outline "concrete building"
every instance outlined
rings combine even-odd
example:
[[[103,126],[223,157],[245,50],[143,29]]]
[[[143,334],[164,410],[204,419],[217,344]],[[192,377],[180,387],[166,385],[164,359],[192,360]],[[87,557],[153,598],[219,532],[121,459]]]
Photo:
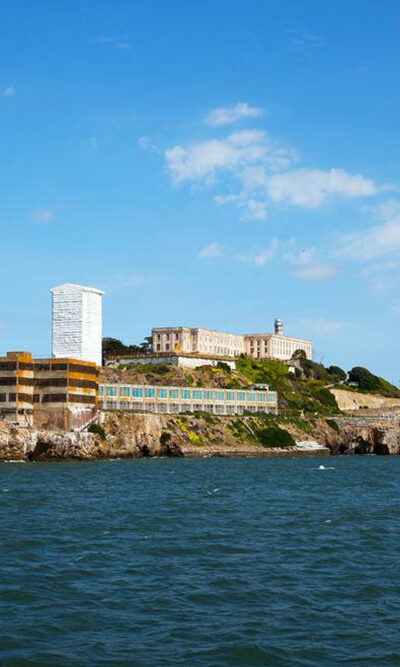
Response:
[[[235,334],[226,333],[214,330],[197,328],[177,327],[152,328],[153,346],[153,351],[157,353],[185,353],[215,356],[237,357],[245,351],[243,336]]]
[[[104,292],[98,289],[70,283],[66,283],[51,289],[52,297],[52,353],[54,358],[71,358],[89,361],[101,366],[102,360],[102,297]]]
[[[274,334],[246,334],[244,337],[246,354],[251,357],[256,359],[271,358],[286,360],[290,359],[295,351],[300,349],[304,351],[308,359],[312,359],[312,342],[307,340],[285,336],[283,334],[283,324],[280,319],[276,319],[274,325]]]
[[[146,385],[99,385],[99,407],[104,410],[127,410],[139,412],[149,412],[173,414],[183,412],[208,412],[220,415],[228,415],[250,413],[271,413],[276,414],[278,410],[277,392],[271,391],[265,384],[262,389],[238,390],[206,388],[180,387],[158,387]]]
[[[33,359],[29,352],[9,352],[6,357],[0,358],[0,419],[5,419],[24,426],[33,425],[39,428],[50,426],[66,430],[79,427],[87,422],[97,412],[98,402],[98,369],[95,363],[68,358]]]
[[[303,349],[308,359],[312,359],[312,341],[287,336],[283,335],[283,325],[280,319],[276,319],[274,325],[274,333],[247,334],[243,335],[233,334],[206,329],[179,327],[158,327],[152,329],[153,345],[153,353],[159,355],[168,354],[206,355],[217,360],[222,357],[234,358],[244,354],[257,359],[272,358],[288,360],[297,349]]]
[[[34,391],[33,368],[33,362],[30,352],[9,352],[6,357],[0,358],[0,418],[9,421],[23,425],[23,426],[32,425],[33,421],[33,397]]]

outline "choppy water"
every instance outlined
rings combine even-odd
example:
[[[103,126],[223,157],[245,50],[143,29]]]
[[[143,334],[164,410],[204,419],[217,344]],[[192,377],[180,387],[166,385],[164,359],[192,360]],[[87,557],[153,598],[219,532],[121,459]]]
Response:
[[[379,666],[400,664],[400,458],[359,457],[330,459],[246,459],[146,460],[65,464],[8,464],[0,466],[0,661],[2,665],[176,665],[201,666],[240,665],[342,665]],[[319,471],[319,465],[335,467]]]

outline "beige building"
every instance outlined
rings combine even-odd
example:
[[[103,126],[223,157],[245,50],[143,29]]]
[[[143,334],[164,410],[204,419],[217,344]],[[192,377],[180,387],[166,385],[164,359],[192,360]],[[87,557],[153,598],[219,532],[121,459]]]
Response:
[[[242,335],[232,334],[213,330],[197,328],[175,327],[163,327],[152,329],[153,345],[153,352],[160,353],[185,353],[225,357],[236,357],[245,352],[244,339]]]
[[[179,327],[161,327],[152,329],[153,345],[153,352],[160,354],[177,354],[181,353],[234,358],[244,354],[256,359],[273,358],[284,360],[290,359],[294,352],[300,349],[304,351],[307,358],[312,359],[312,345],[311,341],[283,335],[283,325],[280,319],[276,319],[274,325],[274,333],[247,334],[243,335],[233,334],[207,329]]]
[[[311,341],[283,335],[283,325],[280,319],[276,319],[274,323],[274,334],[246,334],[244,337],[246,354],[251,357],[260,359],[267,358],[272,358],[284,360],[290,359],[296,350],[303,350],[308,359],[312,359],[312,343]]]

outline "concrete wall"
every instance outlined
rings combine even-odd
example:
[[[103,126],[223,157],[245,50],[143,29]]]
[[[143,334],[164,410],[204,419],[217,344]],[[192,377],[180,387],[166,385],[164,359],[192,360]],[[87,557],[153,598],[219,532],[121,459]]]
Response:
[[[193,369],[200,366],[215,366],[220,362],[226,363],[233,370],[236,368],[235,361],[231,359],[200,357],[193,356],[173,355],[175,354],[167,355],[163,356],[129,357],[125,358],[121,357],[118,358],[118,364],[171,364],[183,368]],[[114,365],[116,361],[110,361],[105,365]]]

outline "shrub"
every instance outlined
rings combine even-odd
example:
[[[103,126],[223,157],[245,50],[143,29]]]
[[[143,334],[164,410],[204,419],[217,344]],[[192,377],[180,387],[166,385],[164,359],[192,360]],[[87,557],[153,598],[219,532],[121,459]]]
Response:
[[[256,431],[257,438],[262,446],[267,448],[269,447],[273,448],[274,447],[290,447],[295,445],[295,441],[289,432],[277,426],[272,426],[263,428]]]
[[[219,361],[217,364],[217,368],[218,368],[230,374],[231,373],[231,369],[229,365],[227,363]]]
[[[88,432],[98,435],[103,439],[105,439],[106,435],[104,430],[102,426],[96,423],[92,423],[88,428]]]
[[[335,411],[338,410],[338,407],[335,396],[327,389],[322,387],[318,387],[312,390],[312,396],[320,403],[324,406],[334,409]]]
[[[167,431],[163,431],[160,436],[160,444],[163,445],[167,444],[171,439],[171,433],[170,433]]]
[[[335,420],[331,419],[327,419],[326,422],[328,425],[338,433],[339,433],[340,429],[339,426]]]

